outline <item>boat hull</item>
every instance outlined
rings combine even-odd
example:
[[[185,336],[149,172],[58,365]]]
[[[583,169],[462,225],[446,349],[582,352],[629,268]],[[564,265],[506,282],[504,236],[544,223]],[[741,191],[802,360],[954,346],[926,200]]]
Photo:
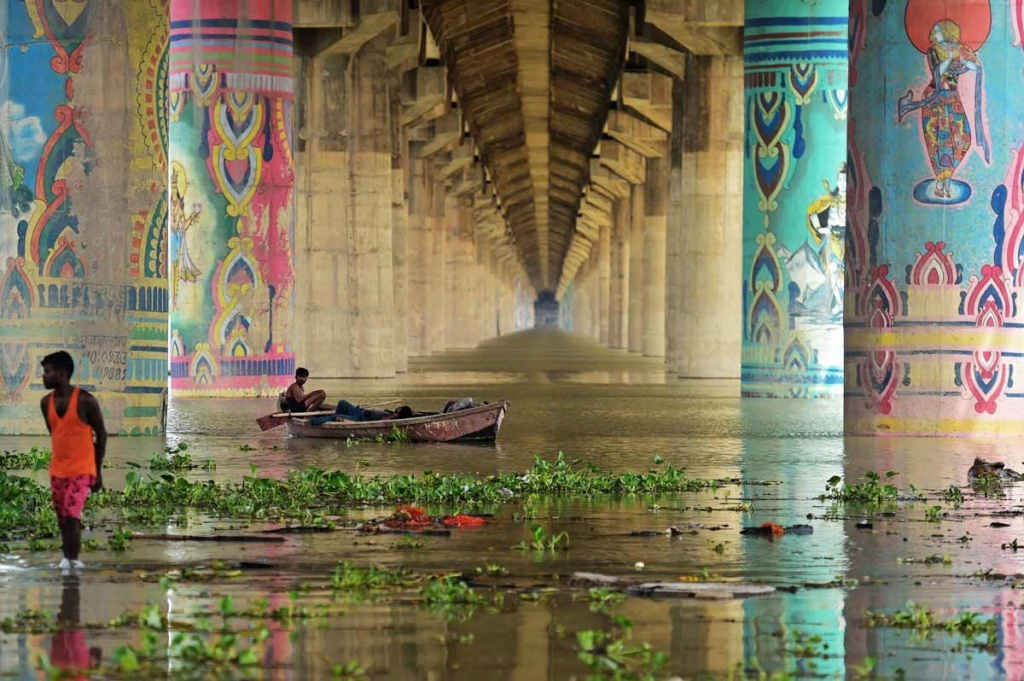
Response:
[[[355,422],[330,422],[316,426],[307,419],[292,419],[287,422],[288,432],[295,437],[338,439],[375,439],[379,437],[392,437],[398,432],[410,442],[453,442],[492,441],[496,439],[509,404],[506,399],[451,413],[434,414],[407,419]]]

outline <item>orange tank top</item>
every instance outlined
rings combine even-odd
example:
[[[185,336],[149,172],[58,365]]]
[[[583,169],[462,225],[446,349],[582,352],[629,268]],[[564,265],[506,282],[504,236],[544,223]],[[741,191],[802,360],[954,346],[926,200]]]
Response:
[[[81,475],[96,475],[95,450],[92,427],[81,419],[78,412],[80,389],[76,386],[72,391],[64,417],[59,417],[56,410],[54,393],[50,394],[48,417],[51,433],[51,445],[52,451],[50,469],[50,476],[60,478],[68,478]]]

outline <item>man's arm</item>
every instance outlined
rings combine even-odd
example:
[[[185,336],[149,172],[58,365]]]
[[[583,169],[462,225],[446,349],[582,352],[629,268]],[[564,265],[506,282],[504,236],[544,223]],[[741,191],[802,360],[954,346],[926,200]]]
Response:
[[[107,439],[107,434],[101,410],[97,399],[89,393],[85,399],[86,421],[94,431],[96,476],[96,481],[92,487],[92,491],[99,491],[102,487],[102,480],[101,473]]]
[[[48,394],[41,398],[40,406],[43,417],[46,424],[47,430],[52,433],[51,425],[48,418],[48,408],[49,404],[48,400],[52,397]]]

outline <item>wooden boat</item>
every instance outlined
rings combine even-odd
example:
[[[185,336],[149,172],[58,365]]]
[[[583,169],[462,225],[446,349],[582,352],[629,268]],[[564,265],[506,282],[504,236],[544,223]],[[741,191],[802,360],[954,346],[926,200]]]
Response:
[[[286,425],[290,434],[297,437],[345,439],[369,439],[393,437],[398,434],[412,442],[446,442],[491,441],[496,439],[509,404],[508,400],[500,400],[449,413],[418,413],[413,418],[372,421],[330,421],[317,425],[309,418],[293,418],[288,420]]]

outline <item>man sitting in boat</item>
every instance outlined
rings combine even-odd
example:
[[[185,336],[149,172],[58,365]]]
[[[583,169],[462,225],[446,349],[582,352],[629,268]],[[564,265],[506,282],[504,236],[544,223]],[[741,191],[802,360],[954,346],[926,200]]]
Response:
[[[288,411],[295,413],[318,410],[327,397],[325,391],[319,389],[306,395],[302,386],[307,382],[309,375],[308,369],[299,366],[295,373],[295,381],[289,386],[284,395]]]

